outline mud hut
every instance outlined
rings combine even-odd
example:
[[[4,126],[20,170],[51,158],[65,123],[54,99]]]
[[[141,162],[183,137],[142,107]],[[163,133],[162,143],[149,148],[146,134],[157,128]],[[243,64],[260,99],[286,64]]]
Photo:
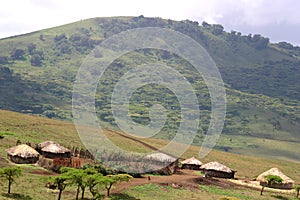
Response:
[[[20,144],[22,145],[15,146],[10,148],[5,151],[7,151],[7,155],[10,160],[18,164],[31,164],[36,163],[39,159],[39,154],[36,150],[29,146],[25,144]]]
[[[182,164],[181,168],[184,169],[196,170],[200,170],[200,168],[203,163],[197,159],[193,157],[188,159],[187,159],[181,162],[181,166]]]
[[[234,178],[235,171],[224,165],[220,163],[216,162],[211,162],[206,164],[205,164],[200,167],[201,170],[203,170],[205,176],[208,177],[226,178]]]
[[[170,155],[164,153],[158,152],[160,153],[154,153],[146,156],[147,162],[151,163],[151,168],[154,168],[155,170],[151,172],[151,173],[163,175],[170,175],[176,173],[179,167],[178,166],[178,158],[176,158]]]
[[[294,184],[294,181],[288,177],[281,171],[277,168],[272,168],[265,172],[264,172],[257,177],[256,180],[260,182],[261,185],[266,185],[267,183],[265,176],[271,175],[275,175],[281,177],[283,181],[281,182],[283,183],[274,184],[273,183],[272,188],[283,189],[292,189]]]
[[[57,143],[52,141],[45,141],[47,142],[43,142],[37,145],[37,149],[41,154],[47,158],[70,158],[71,156],[71,150],[68,150],[70,149],[64,147]]]

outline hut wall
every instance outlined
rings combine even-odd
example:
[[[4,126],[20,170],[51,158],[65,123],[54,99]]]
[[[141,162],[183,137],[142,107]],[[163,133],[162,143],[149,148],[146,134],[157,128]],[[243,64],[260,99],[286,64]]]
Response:
[[[41,152],[42,156],[43,155],[47,158],[53,158],[51,159],[58,158],[69,158],[71,157],[70,152],[64,153],[57,153],[45,152]]]
[[[285,189],[290,190],[288,189],[293,189],[293,183],[282,183],[276,184],[276,183],[272,185],[271,188],[281,189]],[[260,182],[260,185],[262,185],[266,186],[266,182]]]
[[[225,178],[230,178],[228,179],[234,178],[234,172],[230,173],[218,171],[212,170],[204,170],[205,175],[209,177]]]
[[[175,160],[177,161],[171,163],[167,166],[160,169],[152,172],[153,174],[166,175],[170,175],[176,173],[179,167],[178,166],[178,160]]]
[[[39,157],[37,157],[23,158],[18,156],[14,156],[8,155],[8,158],[13,162],[19,164],[32,164],[36,163],[39,159]]]
[[[189,164],[182,164],[182,167],[180,168],[184,169],[195,170],[200,170],[200,166],[199,165]]]

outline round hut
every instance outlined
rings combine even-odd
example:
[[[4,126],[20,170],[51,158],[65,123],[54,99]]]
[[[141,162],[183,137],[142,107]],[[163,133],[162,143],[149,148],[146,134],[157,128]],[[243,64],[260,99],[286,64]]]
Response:
[[[274,184],[271,186],[272,188],[283,189],[292,189],[294,184],[294,181],[288,177],[281,171],[277,168],[272,168],[267,171],[264,172],[257,177],[256,180],[260,182],[260,185],[266,185],[267,183],[265,177],[269,175],[273,175],[281,177],[283,181],[281,182],[283,183]]]
[[[181,162],[181,166],[182,164],[181,168],[184,169],[196,170],[200,170],[200,168],[203,163],[199,160],[193,157],[188,159],[187,159]]]
[[[201,170],[203,170],[205,176],[208,177],[226,178],[234,178],[235,171],[224,165],[218,162],[212,162],[205,164],[200,167]]]
[[[10,148],[5,151],[7,151],[7,155],[10,160],[18,164],[31,164],[36,163],[39,159],[39,154],[36,150],[29,146],[25,144],[20,144],[22,145],[15,146]]]
[[[37,145],[37,149],[41,154],[47,158],[70,158],[71,156],[71,150],[68,150],[70,149],[64,147],[57,143],[52,141],[46,141]]]
[[[153,173],[163,175],[170,175],[176,173],[176,172],[178,169],[178,158],[176,158],[170,155],[164,153],[158,152],[159,153],[154,153],[146,156],[145,158],[148,159],[148,163],[149,161],[151,166],[155,168],[155,170],[149,173]]]

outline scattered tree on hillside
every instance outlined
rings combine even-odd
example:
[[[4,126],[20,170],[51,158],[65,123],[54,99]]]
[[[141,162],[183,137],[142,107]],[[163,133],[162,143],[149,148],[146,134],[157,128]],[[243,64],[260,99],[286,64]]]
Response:
[[[262,185],[262,187],[260,195],[263,195],[263,191],[265,187],[272,187],[274,183],[275,184],[282,183],[283,179],[279,176],[275,175],[267,175],[266,177],[265,175],[265,180],[266,178],[267,183]]]
[[[56,185],[59,191],[58,198],[58,200],[62,199],[61,198],[62,193],[65,189],[68,184],[71,184],[68,182],[70,179],[70,177],[65,174],[61,174],[61,175],[53,177],[51,177],[51,181],[49,182],[51,182],[55,185]]]
[[[112,188],[113,184],[118,183],[116,182],[130,181],[133,177],[127,174],[119,174],[115,175],[109,175],[105,176],[103,182],[107,191],[107,195],[109,198],[110,194],[110,189]]]
[[[43,60],[41,56],[39,54],[36,54],[32,55],[32,56],[30,60],[32,66],[41,66],[42,64],[42,60]]]
[[[296,192],[296,198],[299,198],[300,186],[300,185],[294,185],[294,188]]]
[[[26,50],[20,49],[13,49],[10,54],[12,59],[15,60],[24,60],[25,58],[24,59],[25,51]]]
[[[27,49],[29,54],[32,55],[33,55],[36,49],[37,45],[33,43],[31,43],[27,45]]]
[[[87,187],[89,178],[87,177],[90,175],[96,174],[98,173],[96,169],[90,168],[82,169],[70,168],[66,167],[62,167],[60,170],[60,172],[64,174],[70,180],[70,184],[75,185],[77,186],[76,195],[76,200],[77,200],[79,196],[80,190],[82,191],[81,199],[84,199],[85,188]]]
[[[102,184],[104,180],[103,175],[99,173],[94,174],[88,175],[87,176],[87,180],[86,182],[90,192],[91,192],[91,193],[93,197],[93,199],[103,199],[104,196],[100,194],[96,187],[98,184]]]
[[[18,178],[22,173],[22,171],[20,167],[5,167],[1,169],[0,170],[0,176],[1,178],[5,178],[8,182],[8,194],[12,193],[11,192],[11,187],[12,183],[14,183],[16,178]]]
[[[0,64],[8,64],[8,57],[6,56],[0,56]]]

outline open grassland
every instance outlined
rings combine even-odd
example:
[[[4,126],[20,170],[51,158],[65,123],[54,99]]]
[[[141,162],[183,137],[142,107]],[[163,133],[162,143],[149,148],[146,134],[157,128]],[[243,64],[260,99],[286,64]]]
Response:
[[[263,196],[260,196],[259,191],[255,191],[248,189],[243,188],[229,189],[219,188],[215,186],[199,186],[199,190],[195,190],[191,192],[190,190],[182,189],[175,189],[169,186],[163,186],[152,184],[146,184],[148,185],[137,186],[127,190],[124,194],[128,194],[127,199],[137,199],[150,200],[154,199],[177,200],[185,199],[194,200],[212,200],[221,199],[225,197],[229,197],[233,198],[234,197],[238,199],[249,200],[259,199],[264,200],[293,199],[297,199],[290,196],[282,194],[274,193],[267,193]]]
[[[29,142],[32,144],[47,140],[53,140],[70,147],[75,146],[84,148],[76,131],[74,124],[68,122],[52,120],[46,118],[16,113],[8,111],[0,111],[0,133],[3,137],[0,141],[0,167],[13,164],[7,160],[5,149],[15,145],[18,140],[24,143]],[[182,199],[183,196],[186,199],[219,199],[224,196],[235,197],[241,199],[294,199],[293,195],[265,192],[263,197],[259,196],[259,191],[249,189],[241,187],[236,187],[233,189],[220,188],[213,186],[199,186],[199,190],[177,189],[167,186],[162,186],[154,184],[140,186],[130,187],[119,194],[114,194],[110,199]],[[237,170],[236,177],[250,179],[254,178],[262,172],[272,167],[278,167],[287,175],[300,184],[299,162],[293,161],[285,161],[273,158],[268,158],[240,155],[216,150],[212,150],[207,157],[200,159],[202,162],[217,161]],[[55,175],[50,172],[34,165],[21,165],[24,174],[17,180],[17,184],[12,186],[12,197],[5,194],[7,187],[2,181],[0,192],[0,199],[56,199],[58,193],[52,190],[48,190],[44,187],[48,177]],[[120,147],[128,151],[139,152],[149,152],[153,148],[159,148],[166,145],[168,141],[159,139],[149,138],[138,141],[130,136],[120,132],[109,130],[103,130],[108,138]],[[194,146],[190,146],[188,150],[181,157],[186,158],[193,156],[197,157],[201,147]],[[68,187],[63,193],[63,199],[74,199],[76,187]],[[278,145],[273,148],[280,148],[281,143],[277,141],[268,145]],[[91,198],[89,192],[87,192],[86,198]],[[241,138],[236,137],[232,140],[240,140]],[[273,142],[267,140],[261,142]]]
[[[28,115],[21,114],[8,111],[0,111],[0,133],[5,137],[0,140],[1,144],[0,149],[0,156],[5,159],[6,155],[5,149],[6,149],[16,144],[17,140],[19,140],[23,143],[29,142],[33,144],[48,140],[56,141],[66,146],[73,147],[82,147],[84,148],[76,131],[74,124],[66,122]],[[281,169],[294,180],[300,181],[299,162],[293,161],[285,161],[273,158],[267,158],[241,155],[222,151],[212,150],[207,157],[201,159],[204,163],[207,162],[216,160],[227,165],[233,169],[237,170],[237,176],[252,178],[271,167],[277,167]],[[123,137],[124,133],[108,130],[104,130],[104,132],[110,140],[114,142],[118,146],[128,151],[137,152],[149,152],[152,150],[143,144],[145,143],[157,149],[169,143],[169,141],[153,138],[139,139],[139,141],[133,140],[131,136]],[[200,147],[196,146],[190,146],[186,152],[181,157],[186,158],[193,156],[198,157]],[[271,144],[275,145],[274,150],[281,148],[281,142],[275,140],[274,143],[269,144],[269,149]],[[265,140],[265,144],[273,141]],[[260,152],[262,157],[264,152]],[[238,141],[240,138],[236,138]]]

